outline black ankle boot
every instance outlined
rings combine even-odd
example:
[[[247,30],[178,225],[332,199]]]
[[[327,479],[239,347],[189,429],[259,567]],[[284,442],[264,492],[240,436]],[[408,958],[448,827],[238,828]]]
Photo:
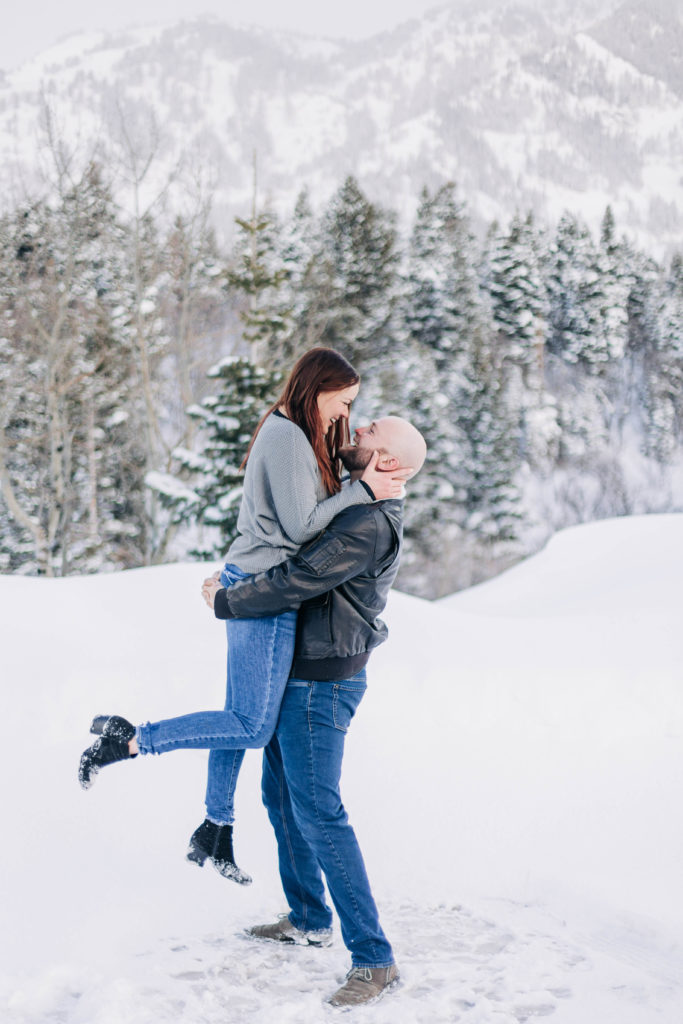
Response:
[[[188,860],[203,866],[207,858],[220,874],[224,877],[244,885],[251,884],[252,879],[235,864],[232,841],[232,825],[219,825],[207,819],[195,830],[190,840],[189,848],[186,856]]]
[[[90,732],[97,735],[103,735],[115,739],[129,741],[135,736],[136,729],[130,722],[119,716],[108,716],[102,715],[94,718],[91,724]]]
[[[130,753],[128,744],[135,734],[135,727],[124,719],[117,716],[99,716],[92,721],[90,731],[100,736],[82,755],[79,767],[79,781],[82,788],[87,789],[93,785],[96,776],[102,767],[124,759],[128,759],[138,756]]]

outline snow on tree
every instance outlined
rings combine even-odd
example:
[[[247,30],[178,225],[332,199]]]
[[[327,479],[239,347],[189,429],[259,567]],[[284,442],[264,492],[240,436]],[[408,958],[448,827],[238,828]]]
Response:
[[[159,285],[160,297],[159,308],[170,339],[169,350],[174,366],[172,379],[175,386],[168,390],[164,406],[164,430],[175,439],[173,446],[191,445],[195,422],[185,415],[185,409],[194,402],[205,381],[205,373],[201,368],[203,360],[214,354],[222,339],[227,306],[226,266],[218,247],[210,221],[211,209],[208,201],[201,201],[185,215],[177,215],[164,244]]]
[[[311,207],[308,195],[305,189],[298,197],[292,216],[283,224],[281,236],[281,254],[286,276],[283,286],[284,302],[289,312],[288,327],[279,337],[278,365],[289,368],[309,349],[322,345],[330,299],[329,292],[331,271],[322,254],[323,247],[321,226]]]
[[[12,353],[13,375],[3,383],[0,455],[0,475],[5,503],[24,539],[22,555],[15,549],[11,559],[21,559],[23,568],[51,575],[139,561],[144,544],[144,521],[141,517],[142,477],[139,462],[139,431],[129,385],[130,348],[122,299],[125,288],[124,230],[118,221],[111,196],[94,164],[53,204],[36,202],[3,219],[2,297],[5,345]],[[115,455],[103,441],[111,429],[121,445]]]
[[[223,556],[236,534],[236,526],[243,489],[243,474],[240,468],[252,435],[260,419],[277,398],[283,376],[277,371],[268,370],[243,357],[227,357],[209,370],[208,377],[220,385],[220,389],[187,410],[187,414],[200,425],[200,443],[198,451],[177,448],[173,455],[179,466],[179,475],[152,473],[147,476],[148,486],[156,492],[165,508],[170,509],[174,524],[196,524],[210,529],[201,531],[201,540],[191,553],[195,556],[208,559]]]
[[[322,217],[319,284],[325,297],[326,307],[320,307],[321,330],[319,336],[320,344],[341,351],[353,365],[376,363],[390,355],[391,346],[388,330],[391,318],[397,262],[396,239],[394,216],[372,203],[363,193],[354,177],[348,177],[332,198]]]
[[[496,332],[507,381],[508,401],[516,405],[519,415],[518,433],[520,446],[529,463],[539,469],[547,468],[557,450],[559,431],[556,416],[556,404],[546,388],[546,346],[549,330],[549,301],[545,280],[540,240],[530,215],[523,220],[515,215],[507,232],[499,229],[489,235],[486,254],[486,288],[490,296],[493,328]]]
[[[654,351],[646,361],[645,386],[645,401],[647,412],[647,427],[644,442],[645,451],[661,463],[672,462],[680,452],[680,440],[683,433],[683,259],[679,253],[673,257],[668,275],[660,275],[658,282],[657,309],[657,330],[654,336]]]
[[[238,233],[232,265],[228,272],[228,281],[232,288],[245,297],[246,304],[240,313],[243,324],[243,336],[254,358],[260,361],[270,363],[279,361],[281,339],[287,335],[290,326],[291,312],[286,303],[283,288],[288,272],[281,255],[280,226],[275,214],[268,211],[257,212],[255,202],[249,219],[236,218]]]
[[[506,359],[519,366],[523,371],[525,385],[539,389],[542,385],[545,344],[548,332],[548,298],[542,275],[531,215],[525,221],[515,215],[508,232],[495,236],[489,257],[488,291],[491,297],[493,324],[503,346]]]
[[[510,401],[504,363],[492,332],[483,327],[473,334],[469,348],[459,408],[455,412],[461,429],[468,441],[465,459],[458,473],[459,488],[464,494],[465,528],[487,544],[517,541],[521,516],[519,491],[515,478],[521,463],[518,420],[519,412]]]
[[[474,326],[478,323],[481,313],[481,301],[474,241],[463,205],[456,200],[454,184],[448,183],[431,195],[427,189],[423,190],[409,244],[403,291],[404,320],[409,334],[418,344],[432,349],[438,366],[442,367],[465,348]]]
[[[608,352],[601,334],[596,303],[599,299],[599,279],[597,271],[597,252],[588,228],[573,215],[565,212],[558,225],[552,257],[552,264],[549,281],[551,332],[548,347],[570,364],[581,364],[594,372],[599,372],[608,359]]]
[[[450,183],[432,194],[424,189],[408,248],[400,305],[399,354],[413,349],[413,363],[398,388],[407,414],[424,432],[429,448],[426,466],[409,488],[406,517],[407,563],[418,578],[422,593],[443,593],[471,581],[473,559],[495,560],[516,537],[520,498],[514,480],[519,464],[519,423],[510,406],[510,360],[506,363],[506,350],[495,342],[490,312],[478,280],[479,257],[464,209],[456,199],[454,186]]]

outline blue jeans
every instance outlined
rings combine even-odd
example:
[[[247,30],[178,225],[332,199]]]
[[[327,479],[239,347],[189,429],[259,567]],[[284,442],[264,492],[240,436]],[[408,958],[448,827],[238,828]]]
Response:
[[[297,613],[291,610],[275,617],[226,620],[228,644],[226,702],[224,711],[205,711],[139,726],[135,733],[141,754],[160,754],[179,749],[210,748],[206,803],[207,817],[219,824],[233,823],[234,817],[234,792],[245,749],[264,747],[273,735],[284,690],[293,658]],[[249,575],[229,563],[221,575],[222,586],[228,586]]]
[[[350,679],[338,683],[290,679],[286,688],[275,734],[263,754],[262,797],[277,838],[280,876],[289,907],[291,923],[304,931],[330,928],[333,916],[325,898],[322,874],[340,920],[342,935],[355,967],[383,967],[394,963],[392,949],[381,927],[358,842],[342,803],[339,787],[346,731],[365,691],[365,670]]]

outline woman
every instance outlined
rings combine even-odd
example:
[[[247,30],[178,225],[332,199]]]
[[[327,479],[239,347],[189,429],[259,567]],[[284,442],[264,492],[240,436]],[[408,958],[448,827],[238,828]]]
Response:
[[[304,354],[294,367],[281,396],[259,423],[245,457],[244,489],[237,526],[239,534],[228,551],[227,562],[219,578],[223,586],[268,569],[293,555],[303,543],[319,534],[338,512],[350,505],[399,496],[403,480],[375,470],[376,455],[359,481],[342,488],[338,449],[349,442],[348,415],[359,388],[359,374],[338,352],[317,347]],[[142,754],[160,754],[175,749],[210,748],[205,820],[191,837],[188,859],[202,866],[207,859],[225,876],[245,885],[252,880],[235,865],[232,844],[235,787],[245,748],[265,746],[272,736],[293,655],[297,612],[291,610],[275,617],[227,621],[228,653],[226,710],[201,712],[136,727],[119,716],[99,716],[93,720],[90,731],[100,736],[81,756],[79,782],[88,789],[102,766]]]

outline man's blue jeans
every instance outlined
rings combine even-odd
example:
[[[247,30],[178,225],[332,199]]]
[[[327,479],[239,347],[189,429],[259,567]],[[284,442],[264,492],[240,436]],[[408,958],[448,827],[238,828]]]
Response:
[[[234,819],[234,792],[245,749],[264,747],[273,735],[293,656],[297,613],[292,610],[275,617],[227,620],[227,682],[225,710],[200,712],[139,726],[136,734],[140,752],[144,754],[160,754],[177,749],[210,748],[206,803],[207,817],[218,824],[232,823]],[[221,575],[221,584],[226,587],[248,575],[229,563]]]
[[[264,753],[262,788],[263,799],[277,838],[280,876],[290,909],[290,922],[304,931],[330,928],[333,914],[326,902],[322,877],[323,873],[341,925],[342,936],[356,967],[383,967],[394,963],[392,949],[380,925],[359,845],[341,800],[339,785],[346,731],[366,689],[365,672],[339,683],[290,679],[285,690],[276,731]]]

